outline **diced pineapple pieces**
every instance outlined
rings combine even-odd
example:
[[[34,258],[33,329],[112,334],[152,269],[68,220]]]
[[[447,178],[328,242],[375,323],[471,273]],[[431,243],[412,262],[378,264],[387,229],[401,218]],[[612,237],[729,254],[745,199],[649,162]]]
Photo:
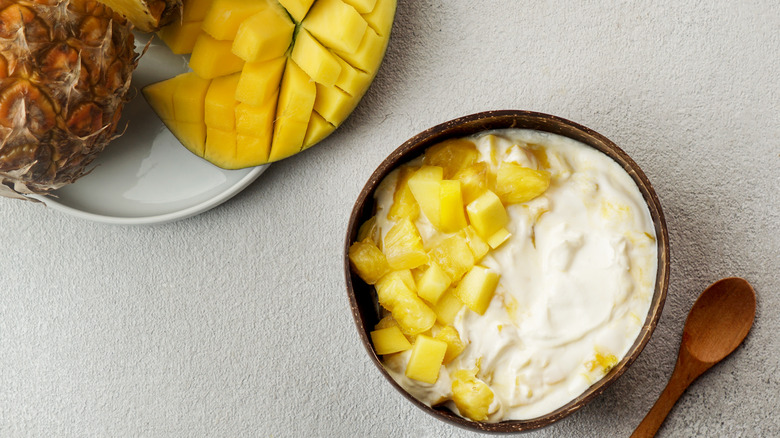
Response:
[[[368,26],[362,16],[351,6],[340,0],[319,0],[314,3],[302,23],[303,27],[310,32],[321,42],[330,48],[348,53],[354,53],[359,47]]]
[[[411,344],[401,331],[397,325],[385,328],[380,328],[369,333],[375,350],[378,355],[382,355],[395,353],[407,350],[413,347]]]
[[[367,238],[366,240],[353,243],[350,247],[348,256],[353,268],[361,279],[362,279],[368,284],[374,284],[381,278],[390,271],[385,255],[376,246],[373,241]]]
[[[463,168],[456,173],[453,178],[460,181],[464,204],[467,205],[476,199],[488,189],[488,164],[483,162],[479,162]]]
[[[509,217],[500,199],[494,192],[487,190],[479,197],[470,203],[466,208],[470,223],[481,237],[486,240],[509,223]]]
[[[419,335],[416,339],[405,371],[405,375],[412,379],[431,384],[433,384],[438,380],[439,374],[447,349],[447,343],[441,340],[438,340],[425,335]]]
[[[431,262],[429,267],[425,270],[417,284],[418,295],[429,303],[436,304],[436,303],[444,292],[448,289],[451,283],[451,280],[449,276],[439,265],[434,262]]]
[[[408,285],[398,272],[391,272],[376,283],[376,287],[379,304],[389,311],[397,322],[403,333],[409,335],[417,335],[430,329],[436,321],[436,315],[417,295]]]
[[[416,172],[416,168],[409,166],[403,166],[399,169],[393,198],[393,202],[387,214],[388,219],[396,221],[403,218],[407,218],[413,222],[418,219],[420,208],[411,191],[408,184],[408,180]]]
[[[376,216],[372,216],[372,217],[365,221],[360,227],[357,234],[357,241],[362,241],[367,238],[371,240],[374,244],[378,245],[380,238],[379,229],[376,220]]]
[[[395,224],[385,235],[383,248],[389,264],[395,270],[415,268],[428,262],[428,256],[424,250],[422,240],[416,226],[408,219],[402,219]]]
[[[550,172],[542,170],[537,170],[524,167],[512,162],[503,162],[499,168],[496,178],[496,193],[505,204],[511,204],[527,202],[539,196],[545,192],[549,186],[551,177]]]
[[[500,275],[482,266],[476,265],[465,275],[455,289],[455,295],[470,309],[476,313],[481,315],[485,313],[491,301],[497,286]]]
[[[501,245],[505,242],[511,237],[511,233],[505,228],[501,228],[488,238],[487,242],[490,247],[494,249],[498,248]]]
[[[231,49],[236,56],[248,62],[260,62],[282,57],[291,45],[295,26],[285,11],[278,7],[269,6],[253,14],[239,24]]]
[[[408,179],[408,185],[417,203],[428,220],[437,228],[440,226],[440,207],[441,209],[440,194],[441,183],[443,176],[443,168],[435,166],[422,166]]]
[[[454,289],[449,289],[443,294],[435,305],[433,309],[436,315],[436,321],[443,325],[452,325],[456,316],[464,306],[464,303],[453,293]]]
[[[433,262],[437,263],[447,274],[453,283],[459,281],[464,274],[471,269],[474,264],[474,258],[470,248],[464,236],[455,234],[442,241],[428,253],[429,259]]]
[[[428,148],[425,152],[423,160],[425,165],[442,167],[444,173],[442,178],[450,179],[461,170],[474,164],[479,156],[476,146],[472,141],[463,139],[450,139],[437,144]]]
[[[443,363],[448,364],[465,349],[465,345],[461,340],[457,330],[451,326],[447,326],[443,328],[436,334],[435,339],[441,340],[447,343],[447,348]]]
[[[377,330],[390,327],[398,327],[398,324],[392,316],[393,315],[388,315],[380,319],[374,327],[375,330]]]
[[[469,225],[464,230],[464,234],[466,238],[467,243],[473,254],[475,263],[478,263],[490,250],[489,244],[484,241],[477,233],[473,226]]]
[[[484,421],[488,419],[489,407],[493,401],[494,395],[491,389],[482,381],[476,377],[476,370],[459,370],[453,374],[452,387],[453,401],[461,414],[466,417],[474,421]]]
[[[459,231],[467,226],[466,218],[461,189],[460,182],[456,180],[442,180],[440,188],[440,228],[442,232],[449,233]]]

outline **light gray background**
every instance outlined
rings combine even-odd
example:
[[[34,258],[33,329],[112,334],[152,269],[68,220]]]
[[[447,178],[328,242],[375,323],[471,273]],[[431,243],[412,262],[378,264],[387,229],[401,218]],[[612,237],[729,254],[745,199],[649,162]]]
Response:
[[[103,436],[438,437],[475,435],[431,418],[396,393],[369,361],[357,335],[348,306],[342,270],[343,239],[351,206],[370,173],[392,150],[419,131],[458,116],[491,109],[527,109],[559,115],[593,128],[615,141],[637,161],[655,186],[665,211],[671,239],[672,272],[668,300],[656,332],[632,368],[592,404],[556,424],[527,436],[628,436],[650,408],[671,374],[686,313],[702,289],[723,276],[743,276],[753,284],[760,299],[756,322],[744,345],[689,388],[659,433],[663,436],[780,436],[780,316],[779,248],[780,108],[780,12],[775,1],[530,1],[400,0],[389,51],[373,86],[348,121],[320,146],[273,166],[240,195],[206,214],[167,225],[131,227],[95,224],[21,201],[0,200],[0,279],[0,436]]]

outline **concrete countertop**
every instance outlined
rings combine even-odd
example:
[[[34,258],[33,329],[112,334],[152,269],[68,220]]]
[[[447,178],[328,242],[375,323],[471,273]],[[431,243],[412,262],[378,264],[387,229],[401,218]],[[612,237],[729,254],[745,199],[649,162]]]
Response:
[[[594,402],[558,423],[526,436],[628,436],[652,405],[672,372],[686,314],[700,291],[720,277],[742,276],[752,283],[758,294],[757,321],[743,346],[700,378],[680,399],[658,436],[780,436],[780,280],[780,31],[780,9],[774,1],[528,1],[400,0],[390,45],[377,79],[351,117],[321,145],[270,167],[257,181],[227,203],[195,217],[164,225],[124,226],[97,224],[30,203],[0,198],[0,280],[0,436],[387,437],[461,437],[477,435],[440,422],[413,406],[382,379],[362,348],[349,311],[342,269],[343,240],[352,203],[373,169],[397,146],[420,131],[458,116],[492,109],[526,109],[558,115],[590,127],[614,140],[643,168],[659,195],[669,225],[672,265],[669,295],[659,326],[633,367]]]

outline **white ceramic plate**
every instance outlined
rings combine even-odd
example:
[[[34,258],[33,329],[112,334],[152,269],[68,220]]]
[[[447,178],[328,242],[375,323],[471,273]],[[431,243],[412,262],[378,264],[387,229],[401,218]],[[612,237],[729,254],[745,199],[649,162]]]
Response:
[[[238,170],[223,170],[196,156],[183,147],[160,120],[140,93],[142,86],[169,78],[188,70],[186,57],[174,55],[158,40],[154,40],[141,59],[132,79],[133,87],[137,93],[124,109],[120,126],[128,128],[121,137],[112,141],[92,165],[92,172],[73,183],[53,192],[53,196],[37,197],[52,208],[84,219],[115,224],[148,224],[170,222],[202,213],[226,201],[249,185],[266,169],[268,165]],[[137,49],[142,50],[149,37],[136,33]]]

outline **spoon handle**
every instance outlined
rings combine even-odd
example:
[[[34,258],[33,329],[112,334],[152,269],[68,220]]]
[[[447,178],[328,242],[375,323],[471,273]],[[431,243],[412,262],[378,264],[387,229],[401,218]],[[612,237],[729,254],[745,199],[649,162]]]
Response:
[[[703,362],[691,356],[683,344],[674,370],[667,385],[652,408],[630,437],[633,438],[640,438],[653,437],[661,426],[670,411],[684,391],[695,379],[712,366],[712,364]]]

